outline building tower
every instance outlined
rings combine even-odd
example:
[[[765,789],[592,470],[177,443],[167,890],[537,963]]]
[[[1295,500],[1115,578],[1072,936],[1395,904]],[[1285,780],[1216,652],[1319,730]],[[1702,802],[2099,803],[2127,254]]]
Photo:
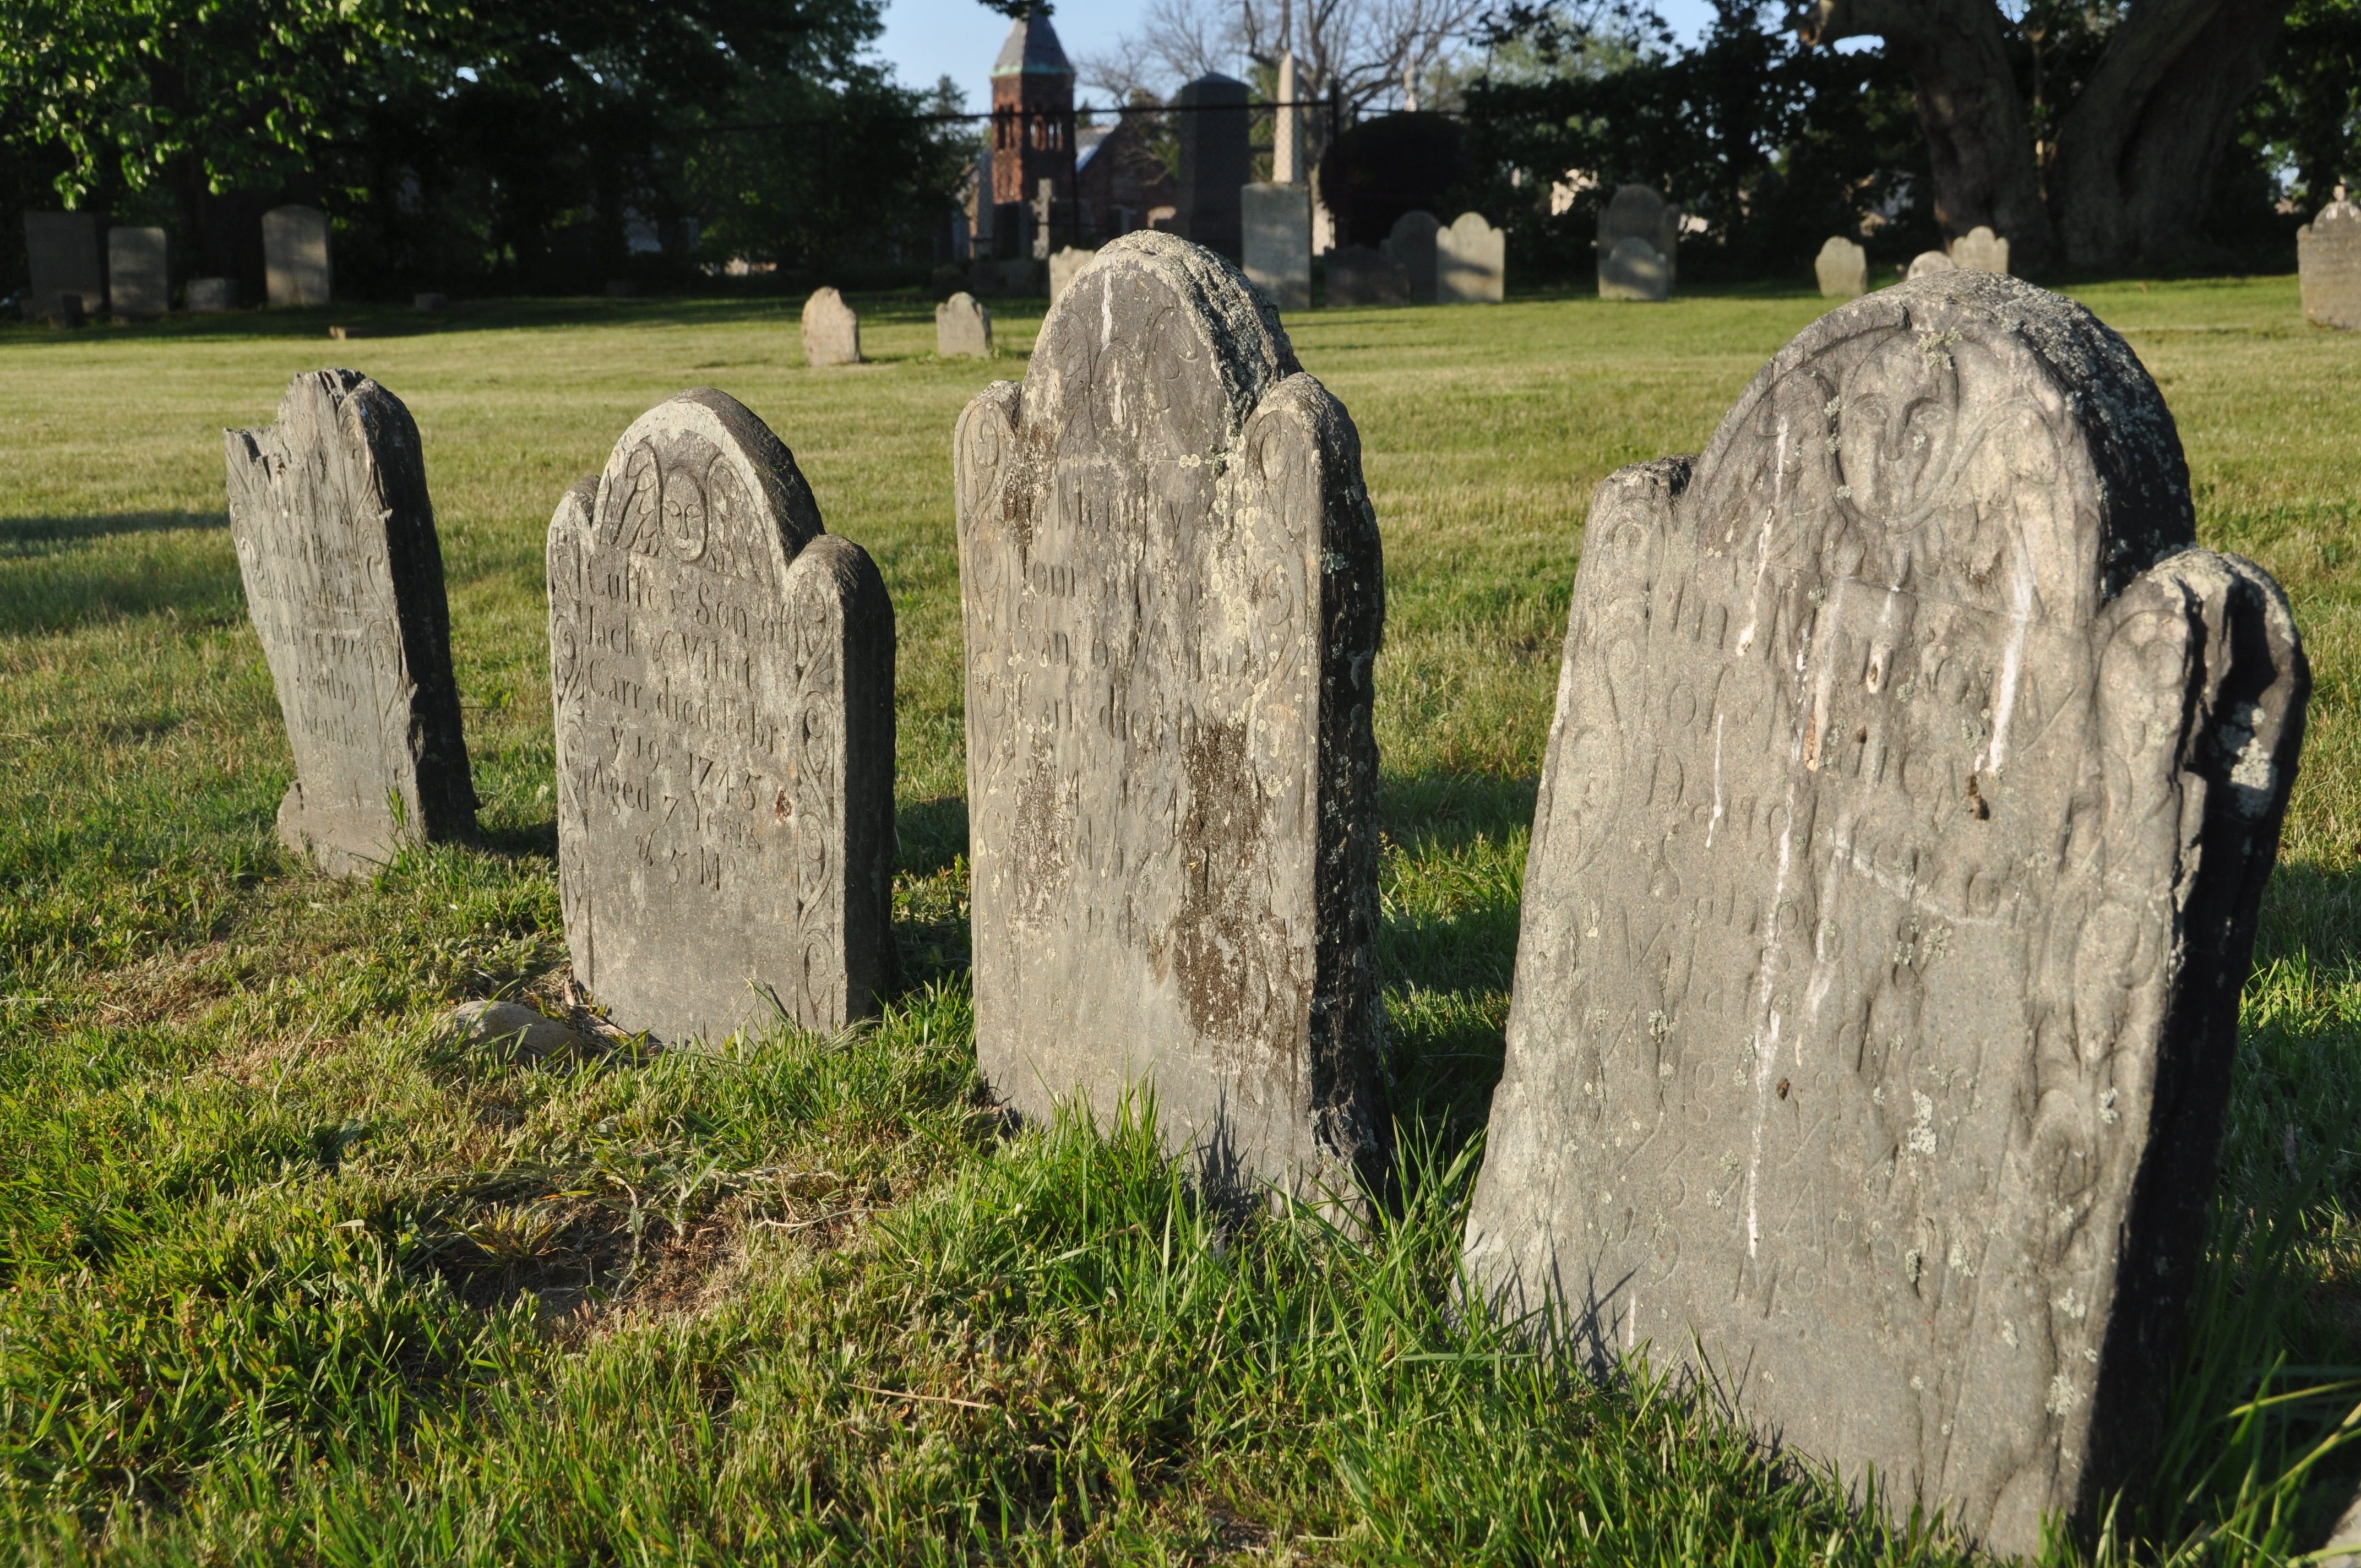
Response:
[[[1049,255],[1060,223],[1071,230],[1075,190],[1074,72],[1049,20],[1036,8],[1014,22],[992,71],[993,104],[992,168],[995,250],[1004,258]],[[1042,203],[1044,181],[1049,182],[1049,203]]]

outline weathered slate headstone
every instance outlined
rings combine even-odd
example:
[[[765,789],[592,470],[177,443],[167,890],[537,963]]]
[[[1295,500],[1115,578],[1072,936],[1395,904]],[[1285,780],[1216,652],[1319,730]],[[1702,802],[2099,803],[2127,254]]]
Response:
[[[1327,304],[1336,307],[1406,305],[1411,302],[1411,279],[1408,267],[1397,258],[1360,245],[1335,247],[1327,256],[1325,269]]]
[[[941,357],[971,356],[990,358],[993,355],[992,322],[988,308],[972,295],[961,290],[937,306],[938,355]]]
[[[1274,312],[1222,258],[1172,236],[1138,232],[1114,242],[1046,319],[1024,384],[996,383],[967,406],[955,444],[965,628],[976,1037],[981,1068],[994,1091],[1033,1118],[1078,1097],[1106,1119],[1130,1088],[1151,1085],[1168,1146],[1193,1151],[1223,1178],[1308,1193],[1317,1181],[1380,1180],[1389,1153],[1376,955],[1377,754],[1369,720],[1383,597],[1379,539],[1360,477],[1356,433],[1341,404],[1298,366]]]
[[[801,312],[801,337],[807,364],[813,367],[829,367],[862,363],[858,317],[835,287],[824,286],[811,293]]]
[[[1627,236],[1617,241],[1612,250],[1601,257],[1598,270],[1598,290],[1601,299],[1644,302],[1662,302],[1669,298],[1673,280],[1672,269],[1664,256],[1646,241],[1636,236]]]
[[[23,214],[29,271],[28,306],[49,309],[60,295],[76,296],[85,314],[95,314],[106,309],[107,291],[98,217],[89,213],[27,212]]]
[[[2155,1427],[2202,1238],[2256,913],[2296,763],[2309,677],[2284,596],[2257,566],[2195,548],[2188,476],[2169,412],[2127,345],[2079,305],[2003,275],[1964,269],[1894,288],[1828,313],[1763,368],[1701,455],[1626,467],[1600,487],[1587,526],[1532,843],[1506,1058],[1466,1238],[1471,1277],[1510,1312],[1556,1299],[1565,1330],[1600,1354],[1650,1343],[1661,1363],[1701,1353],[1761,1430],[1855,1481],[1872,1464],[1888,1508],[1928,1504],[2002,1555],[2031,1552],[2045,1511],[2084,1519],[2132,1470]]]
[[[2347,330],[2361,330],[2361,208],[2345,198],[2343,186],[2338,188],[2336,199],[2298,232],[2301,290],[2305,318],[2315,324]]]
[[[331,302],[332,272],[328,220],[324,213],[314,208],[291,205],[269,210],[262,216],[267,299],[271,307],[323,306]]]
[[[560,897],[575,975],[623,1026],[668,1040],[722,1035],[776,1017],[828,1031],[872,1011],[895,970],[891,923],[895,731],[893,610],[878,571],[860,546],[824,532],[817,506],[788,450],[758,418],[723,392],[700,389],[662,402],[626,430],[598,479],[579,482],[560,500],[547,534],[551,651],[556,733]]]
[[[152,318],[169,313],[170,297],[166,231],[159,227],[115,227],[108,231],[108,272],[112,311],[117,315],[134,318]]]
[[[1438,236],[1442,225],[1434,214],[1414,209],[1397,219],[1379,249],[1402,263],[1408,273],[1410,303],[1431,304],[1437,302]]]
[[[334,875],[367,875],[408,842],[460,840],[474,834],[476,805],[450,654],[444,577],[417,428],[400,399],[353,369],[326,369],[295,377],[269,429],[225,431],[227,504],[247,606],[277,687],[298,774],[277,812],[280,840]]]
[[[1246,83],[1215,71],[1184,83],[1173,95],[1174,126],[1177,142],[1177,222],[1181,235],[1235,261],[1242,257],[1241,187],[1251,180],[1249,102],[1252,94]]]
[[[1312,225],[1311,192],[1303,185],[1253,183],[1241,187],[1244,272],[1282,312],[1308,308],[1311,295]]]
[[[1958,269],[1957,265],[1949,255],[1942,251],[1921,252],[1912,260],[1907,270],[1907,278],[1914,280],[1949,272]]]
[[[192,314],[229,313],[236,308],[237,293],[236,279],[227,277],[191,278],[186,288],[186,307]]]
[[[1475,212],[1466,212],[1436,235],[1436,297],[1439,302],[1501,302],[1504,298],[1505,270],[1505,234]]]
[[[1073,280],[1095,258],[1096,251],[1071,247],[1063,247],[1049,258],[1049,293],[1052,302],[1061,296]]]
[[[1847,300],[1859,297],[1867,291],[1868,262],[1865,249],[1856,242],[1841,236],[1830,236],[1817,255],[1815,265],[1820,292],[1823,298]]]
[[[1648,186],[1620,184],[1600,212],[1596,246],[1602,298],[1659,302],[1668,297],[1676,280],[1677,249],[1682,211]],[[1623,244],[1630,239],[1646,247],[1644,252]]]
[[[1953,240],[1949,247],[1951,259],[1959,269],[2005,273],[2009,271],[2009,243],[1986,225],[1976,225],[1966,234]]]

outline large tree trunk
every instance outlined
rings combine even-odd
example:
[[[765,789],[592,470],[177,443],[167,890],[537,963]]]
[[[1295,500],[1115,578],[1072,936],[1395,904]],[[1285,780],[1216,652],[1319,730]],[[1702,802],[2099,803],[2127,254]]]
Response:
[[[2002,15],[1992,0],[1817,0],[1803,28],[1806,41],[1828,44],[1850,36],[1882,36],[1890,57],[1910,72],[1931,159],[1937,222],[1948,239],[1982,224],[2010,240],[2013,264],[2019,270],[2042,268],[2051,257],[2051,234],[2026,110],[2008,59]]]
[[[2265,77],[2290,0],[2136,0],[2060,127],[2049,194],[2066,258],[2078,265],[2114,265],[2142,258],[2169,258],[2195,252],[2216,166],[2238,108]]]

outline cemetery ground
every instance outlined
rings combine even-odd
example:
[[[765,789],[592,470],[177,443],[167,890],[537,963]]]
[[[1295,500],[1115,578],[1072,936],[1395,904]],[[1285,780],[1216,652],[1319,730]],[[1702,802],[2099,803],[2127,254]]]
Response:
[[[861,298],[866,367],[804,367],[794,302],[489,304],[426,319],[350,308],[62,334],[0,329],[0,1541],[18,1559],[278,1563],[1007,1561],[1951,1561],[1939,1530],[1880,1530],[1808,1464],[1767,1454],[1716,1410],[1629,1367],[1604,1383],[1452,1309],[1459,1226],[1507,1010],[1522,861],[1585,508],[1617,465],[1700,446],[1760,363],[1824,308],[1800,292],[1758,291],[1634,307],[1576,298],[1292,317],[1298,355],[1353,411],[1385,544],[1383,955],[1406,1171],[1401,1201],[1365,1230],[1208,1209],[1139,1132],[1008,1126],[975,1079],[966,986],[960,619],[951,513],[951,422],[986,379],[1019,376],[1038,313],[996,302],[997,361],[937,361],[929,302]],[[876,556],[898,615],[901,992],[880,1021],[833,1039],[789,1032],[658,1053],[604,1046],[544,1057],[460,1044],[441,1025],[457,1000],[562,995],[542,540],[555,499],[654,401],[695,384],[730,390],[792,447],[828,522]],[[2249,982],[2206,1279],[2147,1497],[2125,1504],[2099,1555],[2268,1562],[2316,1545],[2361,1472],[2335,1434],[2361,1412],[2361,337],[2306,328],[2293,279],[2100,284],[2075,292],[2131,339],[2180,422],[2204,544],[2252,555],[2288,587],[2315,668],[2310,737]],[[291,762],[225,523],[221,427],[267,424],[291,374],[336,363],[375,375],[416,414],[441,535],[483,843],[409,854],[370,882],[334,883],[293,861],[271,831]]]

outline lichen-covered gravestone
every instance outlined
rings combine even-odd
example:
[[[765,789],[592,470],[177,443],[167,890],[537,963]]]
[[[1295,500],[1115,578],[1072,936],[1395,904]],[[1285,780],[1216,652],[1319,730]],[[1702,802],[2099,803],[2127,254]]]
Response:
[[[1856,242],[1840,236],[1830,236],[1816,258],[1816,271],[1821,297],[1842,300],[1856,298],[1867,291],[1867,258],[1865,249]]]
[[[988,308],[964,290],[954,293],[936,308],[939,357],[991,357],[993,354],[992,323]]]
[[[807,298],[800,317],[801,338],[807,366],[829,367],[862,363],[858,317],[835,287],[821,287]]]
[[[298,774],[277,812],[280,839],[334,875],[363,875],[386,863],[405,842],[456,840],[472,836],[476,805],[450,654],[444,577],[417,428],[401,400],[356,370],[328,369],[295,377],[269,429],[225,432],[228,510],[247,605],[279,695]]]
[[[2338,187],[2337,198],[2298,232],[2301,299],[2305,318],[2315,324],[2347,330],[2361,330],[2361,208],[2345,199],[2343,187]]]
[[[891,916],[895,732],[893,610],[876,568],[858,544],[823,532],[819,511],[788,450],[757,417],[725,393],[699,389],[662,402],[624,432],[601,475],[567,491],[549,524],[547,560],[557,770],[560,894],[575,975],[623,1026],[667,1039],[719,1036],[778,1016],[829,1030],[871,1011],[895,972]]]
[[[1145,232],[1115,241],[1048,315],[1024,383],[995,383],[967,407],[955,443],[964,617],[976,1033],[980,1065],[995,1091],[1033,1118],[1079,1098],[1106,1119],[1129,1090],[1152,1086],[1167,1146],[1195,1152],[1220,1179],[1296,1190],[1383,1178],[1389,1124],[1381,1089],[1371,693],[1383,602],[1379,540],[1359,472],[1357,436],[1342,405],[1298,366],[1275,314],[1225,260],[1177,237]]]
[[[1823,316],[1759,374],[1702,455],[1623,468],[1599,488],[1587,529],[1530,853],[1507,1055],[1466,1238],[1471,1277],[1509,1312],[1555,1303],[1561,1329],[1601,1355],[1649,1343],[1660,1363],[1702,1356],[1759,1429],[1857,1482],[1870,1466],[1897,1515],[1922,1500],[2001,1553],[2031,1552],[2047,1511],[2089,1518],[2154,1433],[2202,1235],[2255,916],[2296,763],[2309,677],[2284,596],[2253,564],[2196,549],[2186,469],[2169,412],[2128,347],[2080,306],[2003,275],[1962,270],[1887,290]]]

